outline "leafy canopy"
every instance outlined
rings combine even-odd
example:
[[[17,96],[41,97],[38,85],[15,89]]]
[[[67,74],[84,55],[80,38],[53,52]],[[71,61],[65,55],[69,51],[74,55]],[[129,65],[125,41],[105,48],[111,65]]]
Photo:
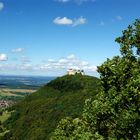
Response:
[[[95,100],[91,99],[86,100],[82,116],[82,118],[71,119],[71,118],[62,119],[56,129],[51,139],[53,140],[57,139],[64,140],[66,139],[71,140],[83,139],[81,140],[105,140],[103,139],[116,140],[120,139],[123,140],[136,140],[140,139],[140,20],[136,20],[132,26],[129,25],[127,29],[123,31],[123,35],[115,40],[120,44],[120,48],[121,56],[116,56],[112,59],[107,59],[98,69],[99,74],[100,72],[100,76],[102,87],[102,91],[97,95]]]

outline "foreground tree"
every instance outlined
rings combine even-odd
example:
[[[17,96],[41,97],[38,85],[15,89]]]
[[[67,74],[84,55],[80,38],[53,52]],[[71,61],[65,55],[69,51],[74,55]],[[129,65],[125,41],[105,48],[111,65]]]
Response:
[[[108,59],[97,69],[100,74],[100,78],[102,83],[102,91],[97,96],[96,100],[90,99],[86,100],[84,110],[81,118],[71,119],[73,118],[68,118],[61,120],[61,121],[53,134],[52,140],[59,139],[64,140],[66,139],[75,140],[79,139],[84,140],[101,140],[105,139],[114,140],[140,140],[140,20],[136,20],[134,24],[123,31],[123,35],[115,40],[120,44],[120,48],[121,56],[115,56],[112,60]]]

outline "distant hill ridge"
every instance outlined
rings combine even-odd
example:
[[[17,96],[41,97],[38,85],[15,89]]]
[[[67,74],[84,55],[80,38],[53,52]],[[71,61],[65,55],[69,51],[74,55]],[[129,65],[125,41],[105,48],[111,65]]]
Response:
[[[100,88],[100,80],[97,78],[89,76],[75,75],[65,75],[67,76],[60,77],[50,82],[41,88],[35,93],[32,94],[28,96],[21,102],[11,108],[11,110],[15,110],[10,119],[6,122],[5,121],[5,126],[11,131],[2,139],[23,140],[48,140],[60,120],[68,116],[74,117],[80,117],[84,103],[85,99],[92,97],[98,93]]]

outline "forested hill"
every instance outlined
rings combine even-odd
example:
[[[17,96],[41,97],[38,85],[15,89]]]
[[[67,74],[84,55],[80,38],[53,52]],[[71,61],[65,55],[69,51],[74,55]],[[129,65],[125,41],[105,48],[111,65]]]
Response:
[[[67,75],[62,77],[57,78],[46,85],[39,90],[35,93],[31,94],[24,99],[26,100],[24,100],[13,107],[12,106],[12,110],[15,110],[10,119],[6,122],[5,121],[5,126],[9,130],[10,130],[3,139],[22,140],[47,140],[50,138],[51,134],[54,130],[61,119],[67,116],[70,116],[74,118],[76,117],[80,117],[82,113],[82,111],[84,104],[85,99],[90,98],[90,97],[94,98],[97,93],[99,92],[100,86],[100,80],[97,78],[89,76],[84,76],[80,75],[70,76]]]

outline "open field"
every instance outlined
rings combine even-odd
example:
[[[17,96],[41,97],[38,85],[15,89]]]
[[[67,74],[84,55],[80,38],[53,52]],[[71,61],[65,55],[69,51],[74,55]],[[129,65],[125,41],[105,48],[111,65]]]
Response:
[[[36,90],[24,89],[15,89],[5,88],[1,88],[0,91],[0,96],[25,96],[22,94],[30,93],[28,94],[35,92],[36,92]]]

